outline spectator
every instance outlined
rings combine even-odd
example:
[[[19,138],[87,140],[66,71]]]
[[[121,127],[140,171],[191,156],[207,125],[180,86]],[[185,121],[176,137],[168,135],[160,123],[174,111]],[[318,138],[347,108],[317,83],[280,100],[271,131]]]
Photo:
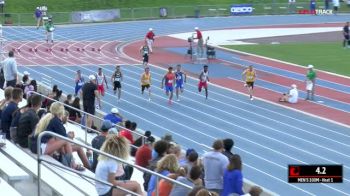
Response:
[[[2,65],[0,67],[0,88],[3,89],[4,89],[4,88],[5,84],[4,86],[5,82],[4,73]]]
[[[257,186],[253,186],[249,191],[250,196],[260,196],[262,194],[263,190],[263,189]]]
[[[12,96],[13,87],[7,87],[4,91],[4,97],[5,97],[4,99],[0,101],[0,116],[1,118],[1,113],[2,111],[7,105],[11,100]]]
[[[169,181],[164,179],[160,179],[158,185],[158,195],[161,196],[169,196],[173,188],[173,184]],[[181,176],[184,177],[186,176],[187,172],[185,169],[180,167],[176,172],[177,173],[169,173],[167,177],[172,179],[175,180],[179,177]],[[156,196],[156,190],[154,190],[152,194],[152,196]]]
[[[231,194],[245,195],[242,189],[244,187],[243,186],[242,163],[241,158],[239,155],[235,154],[230,159],[229,166],[228,164],[227,168],[224,173],[224,183],[223,190],[221,194],[221,196],[228,196]]]
[[[123,121],[123,117],[120,114],[118,109],[116,108],[112,108],[111,111],[112,112],[104,116],[104,120],[110,120],[112,123],[117,124]]]
[[[135,164],[145,168],[148,167],[150,161],[152,157],[152,146],[155,140],[154,137],[150,136],[150,138],[149,136],[145,142],[145,144],[138,148],[135,155]]]
[[[307,95],[305,100],[314,100],[315,84],[317,75],[313,68],[315,67],[312,65],[308,65],[308,70],[306,76],[306,85]]]
[[[12,114],[18,109],[18,104],[22,101],[23,95],[23,91],[19,88],[14,88],[12,91],[12,95],[11,100],[3,110],[1,114],[1,127],[4,134],[5,132],[7,140],[8,139],[10,139],[10,126],[13,118]]]
[[[171,173],[175,173],[176,170],[177,172],[178,167],[178,163],[175,155],[171,154],[164,156],[162,159],[161,158],[157,164],[156,172],[164,176],[166,176]],[[156,176],[152,175],[149,181],[148,186],[147,194],[148,196],[152,196],[152,193],[155,189],[157,181],[156,180]]]
[[[89,78],[90,82],[84,84],[82,88],[82,89],[83,107],[84,111],[92,115],[95,115],[95,98],[97,98],[99,107],[101,106],[100,102],[99,95],[97,88],[96,82],[96,78],[94,75],[90,75]],[[93,122],[92,123],[92,119],[90,115],[88,115],[87,118],[87,127],[91,127]]]
[[[23,113],[27,111],[31,106],[32,105],[30,97],[28,100],[27,98],[27,104],[24,106],[18,109],[12,113],[12,119],[10,127],[10,137],[13,142],[17,143],[17,128],[19,125],[19,120],[22,114]]]
[[[113,128],[112,127],[112,123],[108,120],[104,120],[102,124],[101,129],[100,135],[99,135],[94,138],[93,139],[91,143],[93,148],[97,149],[101,150],[100,149],[105,141],[108,134],[109,129]],[[93,157],[92,170],[94,173],[98,162],[98,154],[95,152],[93,152]]]
[[[153,158],[149,163],[148,169],[152,170],[153,171],[156,169],[158,161],[162,159],[165,155],[168,149],[169,145],[169,143],[163,140],[158,140],[160,141],[155,142],[154,146],[154,150],[157,154],[157,157]],[[151,177],[151,175],[147,173],[144,173],[143,177],[144,179],[144,190],[148,191],[148,184]]]
[[[180,166],[184,167],[188,171],[190,171],[193,166],[197,166],[199,165],[198,160],[199,155],[198,154],[194,149],[188,149],[186,152],[186,160],[184,162],[180,163]]]
[[[71,104],[72,104],[73,99],[71,98],[73,98],[72,95],[73,94],[68,94],[65,101],[64,100],[64,104],[70,105]],[[65,106],[65,110],[69,110],[66,108],[69,108]]]
[[[78,123],[82,122],[81,121],[81,116],[82,118],[80,111],[77,111],[80,110],[80,99],[79,97],[75,97],[74,101],[71,104],[72,107],[75,108],[75,109],[70,108],[69,113],[69,119]],[[76,108],[77,110],[75,110]]]
[[[282,97],[281,97],[279,101],[281,102],[296,103],[298,102],[298,93],[299,95],[297,87],[294,83],[293,85],[292,83],[291,88],[288,93],[284,93]]]
[[[142,136],[138,138],[138,139],[134,141],[133,146],[139,147],[143,145],[146,142],[147,138],[151,136],[151,132],[150,131],[146,131],[144,134],[144,137],[142,137]],[[131,152],[131,156],[135,156],[136,154],[137,148],[133,147],[132,146]]]
[[[42,23],[42,12],[38,6],[35,11],[34,16],[36,20],[37,24],[37,29],[39,29],[39,28]]]
[[[36,126],[39,121],[39,118],[37,114],[38,110],[41,108],[42,100],[41,96],[39,95],[32,95],[32,96],[28,98],[31,100],[31,104],[29,109],[23,113],[19,119],[19,121],[17,129],[17,141],[20,146],[24,148],[28,148],[28,139],[29,135],[33,134]]]
[[[340,8],[340,4],[339,0],[333,0],[333,8],[334,14],[337,14],[338,10],[339,6]]]
[[[201,189],[197,192],[195,196],[219,196],[219,194],[215,192],[208,190],[204,188]]]
[[[167,133],[168,134],[165,134],[162,138],[162,140],[164,140],[170,143],[171,142],[173,142],[172,135]]]
[[[36,127],[35,132],[35,141],[38,135],[42,132],[47,130],[65,137],[67,137],[67,134],[65,128],[62,123],[62,119],[65,113],[64,106],[58,102],[54,102],[50,107],[50,113],[45,114],[39,121]],[[72,145],[67,141],[59,139],[49,135],[42,136],[41,145],[41,150],[43,154],[50,155],[52,156],[56,150],[57,151],[64,152],[62,155],[63,164],[79,171],[85,170],[81,165],[74,163],[72,154],[73,150],[72,149]],[[33,141],[31,150],[35,152],[36,145]]]
[[[122,129],[119,133],[119,135],[124,137],[128,139],[130,142],[130,144],[133,144],[134,140],[133,142],[133,136],[130,130],[131,130],[131,126],[132,122],[130,121],[125,121],[125,129]]]
[[[188,195],[189,196],[196,196],[196,195],[200,190],[205,189],[203,186],[195,186],[190,192]]]
[[[25,85],[24,92],[26,98],[27,98],[31,96],[33,94],[32,91],[37,92],[37,85],[36,80],[31,80],[29,84],[26,86]]]
[[[11,50],[8,54],[8,58],[1,62],[1,66],[3,70],[4,74],[5,81],[5,85],[6,87],[9,86],[15,87],[15,86],[17,82],[17,76],[18,78],[17,71],[17,65],[16,61],[14,57],[14,52],[12,51]]]
[[[224,139],[223,142],[224,146],[224,150],[223,154],[229,159],[233,154],[231,151],[233,146],[234,146],[234,141],[232,139],[228,138],[226,139]]]
[[[137,182],[133,181],[121,181],[115,180],[116,172],[120,169],[121,165],[118,161],[109,158],[105,156],[101,155],[98,159],[98,163],[96,169],[96,179],[109,182],[115,186],[119,186],[126,189],[141,195],[143,194],[140,186]],[[115,135],[109,135],[106,140],[101,147],[101,151],[102,151],[116,157],[126,160],[128,159],[130,146],[126,139],[122,137]],[[97,191],[99,195],[126,195],[126,193],[120,189],[116,189],[100,182],[96,181],[95,186]]]
[[[24,76],[23,74],[21,85],[20,83],[21,87],[21,88],[24,92],[25,87],[29,85],[30,82],[29,77],[29,73],[25,71],[24,75],[25,74]]]
[[[226,156],[222,154],[223,150],[223,141],[221,140],[216,140],[213,144],[213,151],[208,152],[203,155],[203,162],[205,177],[204,179],[205,183],[205,187],[210,191],[217,192],[219,195],[223,187],[223,177],[224,171],[226,168],[229,162]]]
[[[295,7],[296,9],[295,3],[296,5],[296,0],[288,0],[288,9],[290,14],[296,13],[295,12]]]
[[[167,154],[174,154],[177,158],[178,162],[180,162],[181,154],[181,146],[172,142],[171,141]]]
[[[202,171],[201,167],[197,166],[195,166],[191,168],[187,177],[185,176],[179,176],[177,179],[177,181],[192,187],[197,186],[202,186],[203,184],[201,179],[200,178],[201,174],[202,176]],[[174,185],[174,186],[170,194],[170,196],[182,196],[187,195],[189,194],[191,190],[185,187],[177,185]]]

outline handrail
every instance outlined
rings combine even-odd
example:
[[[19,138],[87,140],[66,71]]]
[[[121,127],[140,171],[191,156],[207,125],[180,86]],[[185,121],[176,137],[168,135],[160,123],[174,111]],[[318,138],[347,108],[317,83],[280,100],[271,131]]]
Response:
[[[40,196],[40,189],[41,181],[40,183],[41,173],[41,161],[47,162],[51,162],[42,158],[40,146],[41,146],[41,138],[45,135],[50,135],[56,137],[82,147],[93,151],[97,153],[105,156],[109,158],[117,161],[130,166],[139,170],[145,173],[148,173],[155,176],[156,178],[156,186],[157,186],[159,179],[163,179],[171,182],[172,183],[176,184],[189,189],[192,189],[192,187],[178,181],[162,175],[158,173],[134,164],[130,163],[129,162],[118,157],[113,156],[109,154],[99,150],[91,147],[85,144],[82,144],[72,140],[71,139],[57,134],[49,131],[44,131],[39,134],[37,140],[37,150],[38,172],[38,192],[39,196]],[[80,175],[85,175],[79,172],[74,171],[74,173],[76,173]],[[158,196],[158,189],[155,189],[156,193],[156,196]],[[67,167],[63,166],[65,169],[67,169]],[[136,195],[138,195],[134,193],[130,194]],[[117,188],[119,187],[115,186],[113,186]]]
[[[104,121],[104,119],[86,112],[80,109],[78,109],[70,105],[64,103],[64,102],[53,99],[47,96],[42,94],[35,91],[29,91],[34,94],[39,95],[51,101],[58,102],[59,102],[66,107],[67,107],[74,110],[78,111],[86,115],[91,116],[99,120]],[[133,133],[134,133],[139,136],[145,138],[143,139],[147,139],[147,137],[136,131],[133,131],[122,126],[117,124],[115,124],[113,125],[119,128],[125,129],[132,132]]]

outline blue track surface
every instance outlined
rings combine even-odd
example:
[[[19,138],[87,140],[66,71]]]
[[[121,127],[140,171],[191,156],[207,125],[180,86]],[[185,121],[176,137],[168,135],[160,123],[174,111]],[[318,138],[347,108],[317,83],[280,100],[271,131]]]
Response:
[[[210,85],[209,100],[205,100],[203,94],[197,94],[197,80],[189,79],[181,102],[168,106],[166,97],[163,90],[159,88],[164,71],[152,66],[153,84],[153,99],[151,103],[140,95],[139,78],[142,71],[142,66],[129,65],[122,68],[124,74],[122,102],[117,104],[115,96],[109,91],[103,99],[103,110],[108,111],[114,106],[118,107],[121,112],[126,118],[136,121],[142,129],[151,131],[158,136],[168,132],[172,133],[175,140],[186,148],[194,148],[203,153],[216,138],[233,138],[235,142],[234,151],[242,156],[244,164],[243,173],[246,178],[281,195],[346,195],[350,193],[350,133],[349,128],[335,124],[259,100],[249,101],[246,96],[221,88]],[[326,17],[302,16],[281,16],[277,17],[263,16],[261,17],[215,18],[193,19],[182,19],[175,22],[171,20],[138,22],[57,28],[56,37],[61,40],[129,40],[142,39],[146,30],[151,26],[160,34],[191,31],[194,26],[199,26],[203,29],[212,29],[256,25],[298,23],[312,23],[345,21],[349,16]],[[344,184],[288,184],[287,179],[287,164],[344,164]],[[96,72],[98,66],[45,66],[20,66],[21,73],[26,70],[31,73],[31,77],[39,79],[45,74],[53,77],[56,83],[67,93],[73,93],[75,71],[80,68],[85,76]],[[18,33],[23,28],[6,28],[5,33],[7,39],[16,40],[36,40],[41,39],[40,32],[30,28],[26,28],[26,33]],[[109,78],[115,68],[111,66],[104,66],[104,70]]]

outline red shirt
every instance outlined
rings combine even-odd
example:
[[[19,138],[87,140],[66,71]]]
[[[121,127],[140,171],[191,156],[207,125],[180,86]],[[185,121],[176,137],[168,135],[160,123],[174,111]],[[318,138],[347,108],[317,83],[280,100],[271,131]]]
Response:
[[[124,137],[129,140],[132,145],[134,143],[133,138],[131,131],[127,130],[121,130],[119,134],[119,135]]]
[[[165,85],[168,86],[172,86],[175,78],[175,75],[172,73],[167,73],[165,79]]]
[[[150,31],[146,34],[146,38],[151,39],[153,40],[155,35],[153,32],[154,31]]]
[[[149,164],[150,159],[151,161],[152,156],[152,152],[151,148],[147,145],[142,145],[137,151],[135,157],[135,161],[136,165],[142,166],[143,167],[147,167]]]
[[[202,39],[202,33],[198,30],[196,30],[197,35],[197,39]]]

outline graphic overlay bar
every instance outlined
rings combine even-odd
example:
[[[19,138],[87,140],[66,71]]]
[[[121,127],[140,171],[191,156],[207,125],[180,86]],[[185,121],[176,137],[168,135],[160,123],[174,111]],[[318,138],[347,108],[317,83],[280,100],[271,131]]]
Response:
[[[342,183],[343,181],[343,166],[341,165],[289,165],[288,168],[288,182],[291,183]]]

